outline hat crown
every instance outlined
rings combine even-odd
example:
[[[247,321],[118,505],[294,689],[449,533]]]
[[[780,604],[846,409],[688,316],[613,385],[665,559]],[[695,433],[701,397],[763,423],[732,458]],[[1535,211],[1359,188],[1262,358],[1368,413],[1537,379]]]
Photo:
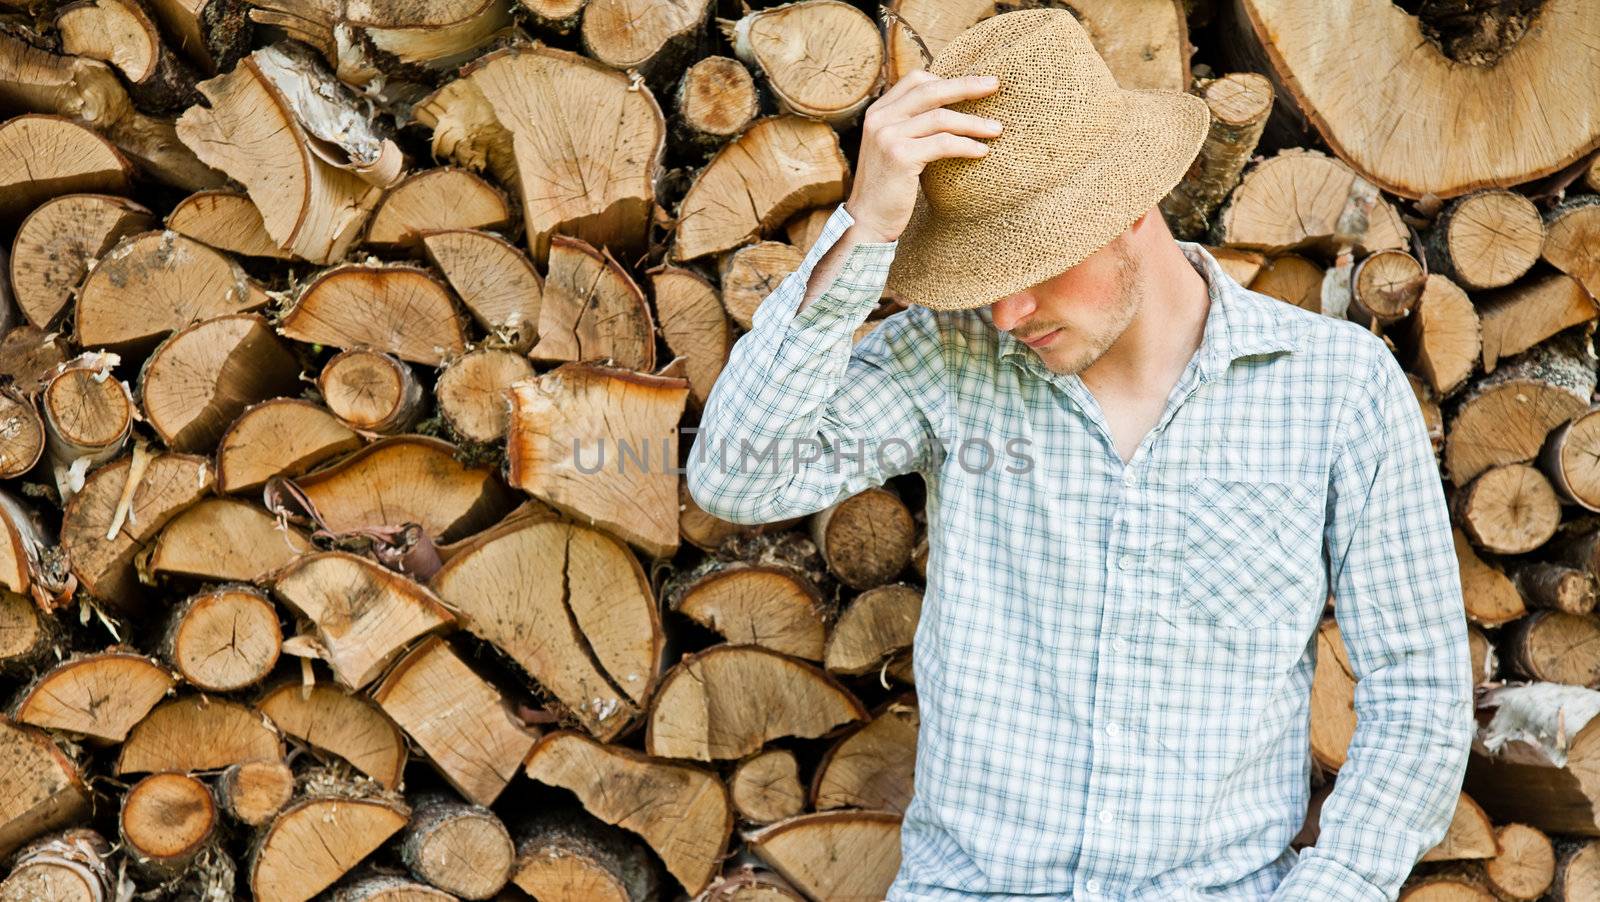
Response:
[[[939,214],[957,216],[981,199],[981,207],[1006,206],[1101,158],[1118,134],[1118,83],[1076,17],[1066,9],[1030,9],[997,14],[956,35],[928,64],[929,73],[947,78],[974,75],[998,75],[999,88],[988,95],[947,104],[948,109],[999,120],[1005,125],[1001,134],[987,141],[990,151],[982,158],[942,158],[925,165],[920,180],[925,201]]]

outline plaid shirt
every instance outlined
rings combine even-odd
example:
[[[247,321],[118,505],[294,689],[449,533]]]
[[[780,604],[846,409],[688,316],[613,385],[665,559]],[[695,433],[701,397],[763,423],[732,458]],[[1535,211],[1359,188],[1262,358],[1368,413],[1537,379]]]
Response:
[[[912,798],[902,820],[902,860],[888,900],[1392,900],[1418,857],[1443,837],[1455,809],[1475,725],[1465,614],[1445,498],[1416,398],[1384,342],[1355,323],[1315,314],[1239,286],[1198,243],[1178,243],[1210,288],[1203,342],[1172,390],[1159,420],[1124,466],[1099,405],[1078,376],[1052,374],[1023,343],[993,327],[988,308],[944,312],[916,306],[889,316],[852,348],[852,333],[879,301],[896,242],[855,246],[832,285],[796,315],[812,267],[853,221],[841,203],[798,269],[764,299],[708,399],[685,471],[692,498],[709,512],[738,523],[765,523],[814,511],[901,473],[920,471],[927,483],[928,581],[912,654],[921,718]],[[1334,790],[1320,810],[1320,841],[1298,853],[1288,847],[1307,811],[1310,767],[1308,724],[1317,630],[1330,591],[1355,677],[1358,726]]]

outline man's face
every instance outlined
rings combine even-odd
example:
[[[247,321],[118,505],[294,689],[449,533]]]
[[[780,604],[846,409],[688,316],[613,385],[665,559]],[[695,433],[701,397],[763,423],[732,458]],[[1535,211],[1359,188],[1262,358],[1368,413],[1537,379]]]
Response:
[[[1079,373],[1100,358],[1130,324],[1138,310],[1139,296],[1135,289],[1138,260],[1129,250],[1126,232],[1079,263],[1057,276],[989,304],[995,328],[1011,332],[1019,340],[1033,339],[1044,343],[1029,345],[1049,371],[1064,375]]]

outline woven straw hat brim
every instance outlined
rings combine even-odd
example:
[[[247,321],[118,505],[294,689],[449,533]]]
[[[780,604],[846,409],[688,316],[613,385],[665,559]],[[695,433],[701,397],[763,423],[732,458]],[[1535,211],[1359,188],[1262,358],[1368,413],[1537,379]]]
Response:
[[[910,221],[900,237],[885,286],[902,300],[942,311],[985,306],[1068,270],[1110,242],[1171,191],[1197,156],[1209,129],[1210,111],[1203,99],[1187,93],[1156,89],[1119,89],[1122,128],[1099,159],[1104,163],[1069,174],[1009,208],[977,211],[971,216],[934,218],[920,189]]]

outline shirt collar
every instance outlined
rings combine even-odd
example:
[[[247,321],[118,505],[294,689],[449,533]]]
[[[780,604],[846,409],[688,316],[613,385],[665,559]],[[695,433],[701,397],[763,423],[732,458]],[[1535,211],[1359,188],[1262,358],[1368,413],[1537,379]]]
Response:
[[[1201,378],[1210,379],[1220,374],[1233,360],[1252,355],[1296,350],[1301,327],[1297,318],[1273,314],[1284,312],[1276,306],[1285,303],[1271,297],[1269,305],[1249,304],[1249,291],[1224,271],[1210,252],[1198,242],[1175,240],[1184,255],[1205,280],[1210,300],[1201,345],[1197,352]],[[1046,379],[1059,376],[1044,367],[1037,354],[1008,331],[996,330],[999,337],[999,358],[1033,370]],[[977,308],[980,317],[992,327],[989,307]]]

